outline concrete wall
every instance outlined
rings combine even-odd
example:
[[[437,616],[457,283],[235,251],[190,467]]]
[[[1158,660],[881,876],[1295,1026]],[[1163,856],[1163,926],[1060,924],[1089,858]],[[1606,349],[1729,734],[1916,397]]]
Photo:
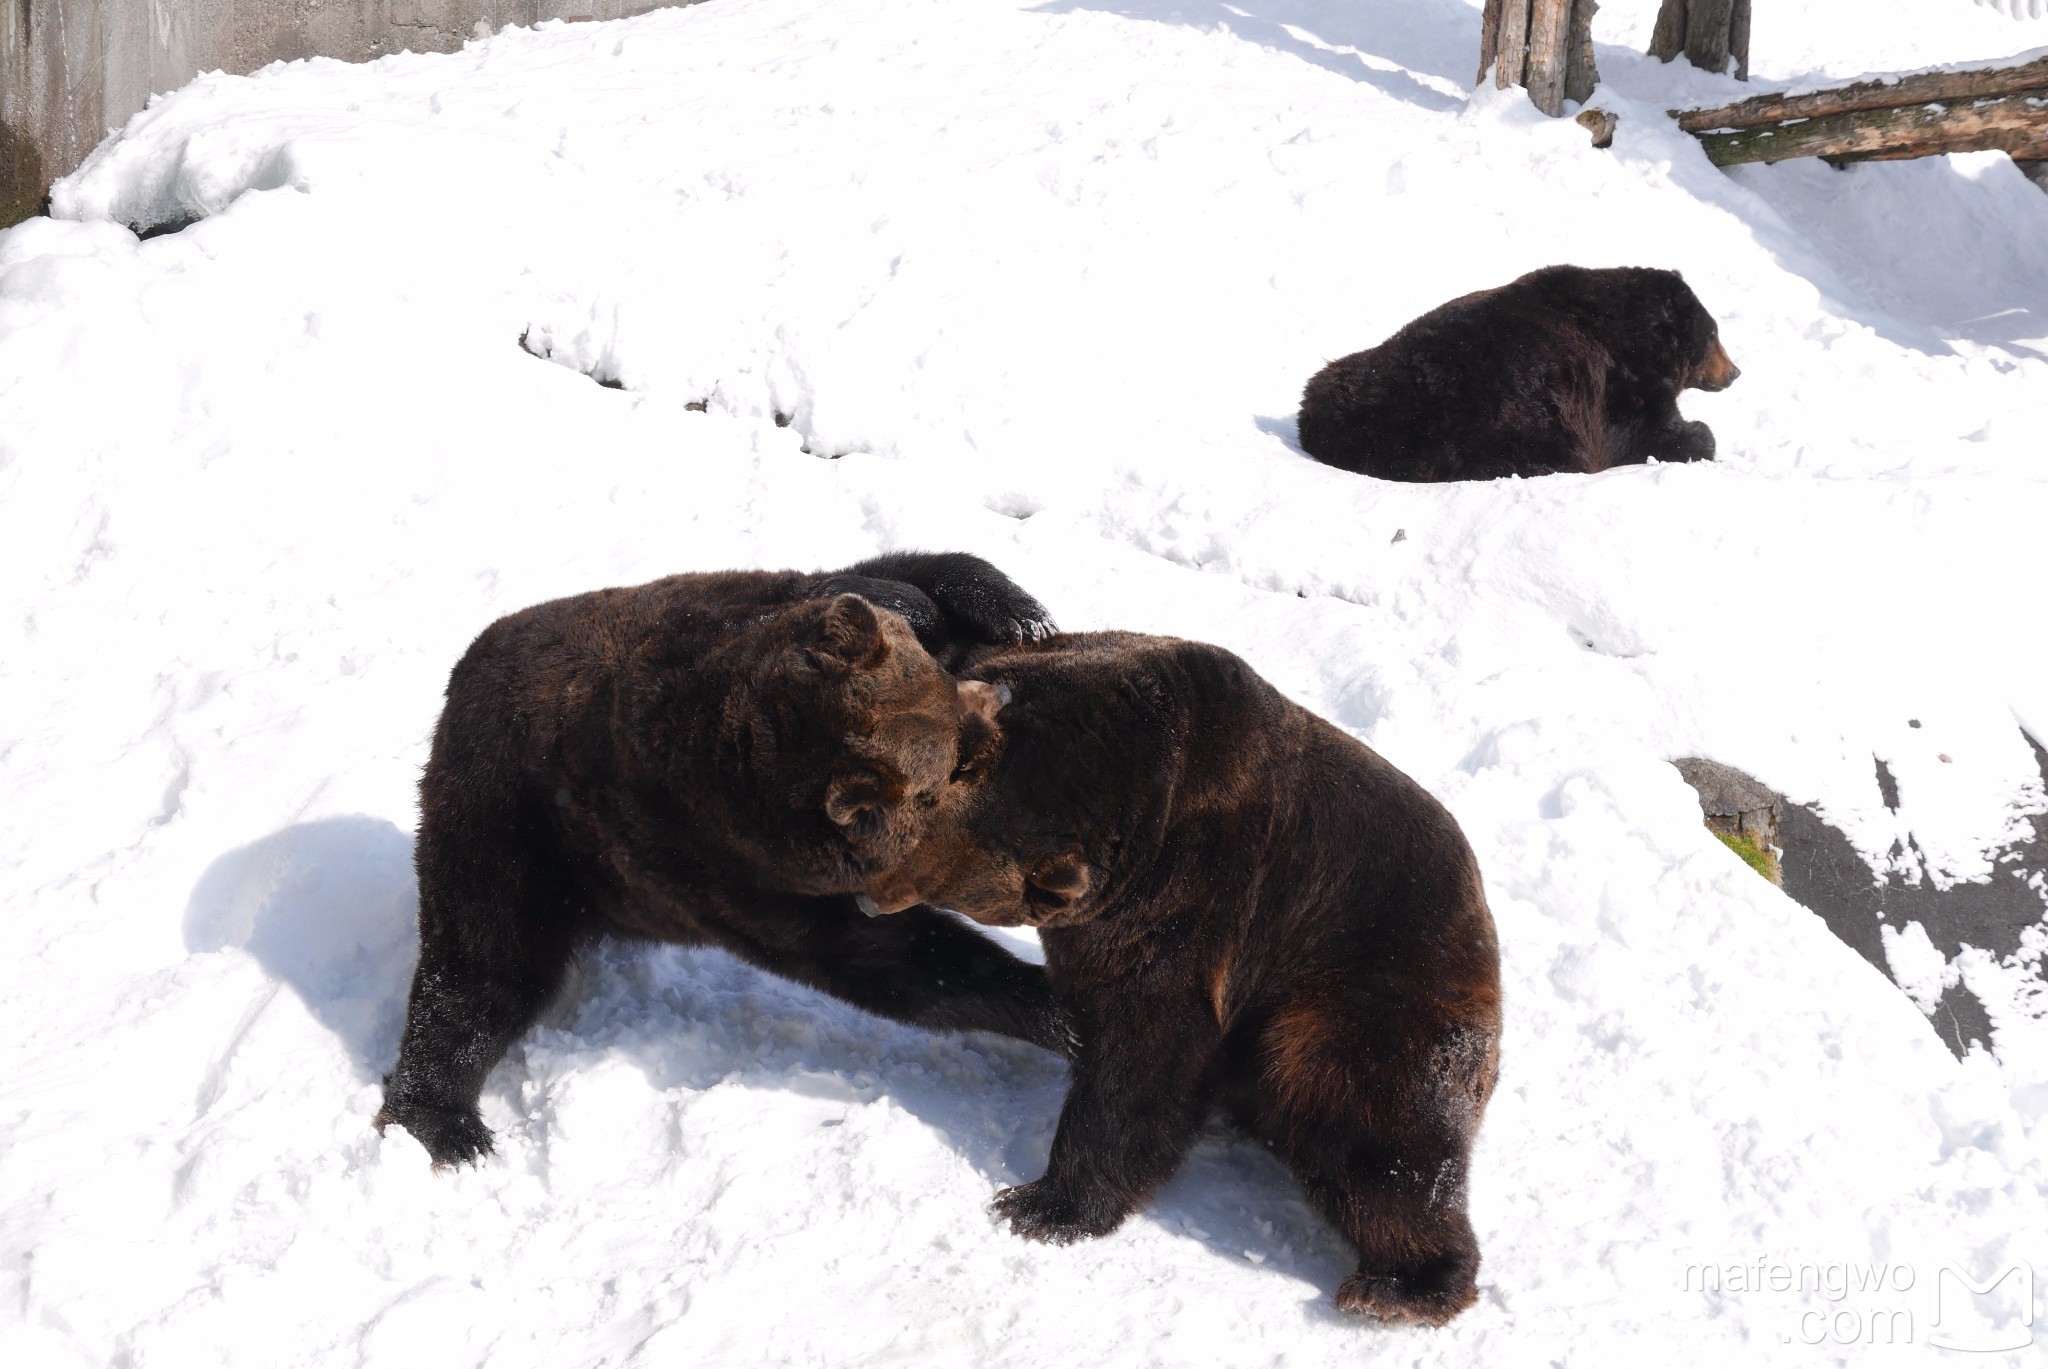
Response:
[[[0,227],[37,212],[50,182],[74,169],[105,135],[143,107],[151,94],[175,89],[208,69],[244,74],[270,62],[320,55],[358,62],[401,50],[447,52],[509,24],[528,25],[548,19],[613,19],[688,0],[0,0]]]

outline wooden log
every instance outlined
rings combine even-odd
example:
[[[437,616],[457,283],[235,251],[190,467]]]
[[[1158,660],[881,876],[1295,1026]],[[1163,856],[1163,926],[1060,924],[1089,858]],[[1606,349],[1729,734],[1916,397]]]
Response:
[[[1482,16],[1482,26],[1479,68],[1475,83],[1484,81],[1493,65],[1498,52],[1499,32],[1503,0],[1485,0]]]
[[[1662,0],[1647,51],[1667,63],[1683,52],[1694,66],[1717,73],[1728,69],[1732,57],[1736,79],[1747,81],[1751,9],[1751,0]]]
[[[1648,52],[1668,63],[1684,50],[1687,25],[1687,0],[1662,0],[1655,23]]]
[[[1599,8],[1597,0],[1575,0],[1572,10],[1570,31],[1568,37],[1567,64],[1564,85],[1564,99],[1582,104],[1590,97],[1599,80],[1596,65],[1591,26],[1593,15]]]
[[[1591,20],[1597,0],[1485,0],[1482,18],[1479,79],[1483,81],[1491,70],[1497,86],[1504,89],[1515,84],[1527,85],[1532,102],[1552,117],[1561,116],[1566,99],[1584,102],[1598,83],[1591,34]]]
[[[1529,56],[1526,82],[1532,102],[1547,115],[1557,117],[1563,114],[1565,72],[1567,65],[1566,46],[1573,0],[1533,0],[1528,44]]]
[[[1902,159],[1953,152],[2000,150],[2018,158],[2048,158],[2048,90],[1955,104],[1927,103],[1902,108],[1856,110],[1770,126],[1697,135],[1710,160],[1721,166],[1813,156],[1839,162]]]
[[[1685,52],[1689,63],[1703,70],[1718,73],[1726,69],[1733,8],[1733,0],[1689,0],[1686,31]]]
[[[1527,42],[1531,0],[1503,0],[1497,47],[1497,87],[1503,89],[1522,84],[1527,62]]]
[[[1669,111],[1686,132],[1700,133],[1712,130],[1752,128],[1796,118],[1811,118],[1859,110],[1894,108],[1928,102],[1948,103],[2048,89],[2048,57],[2019,66],[1912,75],[1893,81],[1876,80],[1797,96],[1765,95],[1710,109]]]

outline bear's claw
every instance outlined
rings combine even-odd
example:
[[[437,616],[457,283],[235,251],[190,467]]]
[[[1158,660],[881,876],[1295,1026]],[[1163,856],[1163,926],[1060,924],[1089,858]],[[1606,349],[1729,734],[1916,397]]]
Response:
[[[1369,1274],[1354,1271],[1341,1282],[1334,1299],[1339,1311],[1366,1316],[1383,1324],[1443,1326],[1477,1301],[1477,1291],[1469,1270],[1459,1261],[1451,1261],[1451,1269],[1428,1266],[1406,1273]]]
[[[373,1118],[373,1125],[381,1136],[389,1125],[396,1123],[428,1150],[434,1172],[477,1163],[494,1152],[494,1139],[489,1129],[474,1112],[423,1108],[406,1108],[395,1112],[388,1104]]]
[[[1012,644],[1045,640],[1058,630],[1048,619],[1004,619],[1002,637],[1003,643]]]
[[[1047,1179],[1000,1190],[990,1207],[999,1220],[1007,1220],[1013,1233],[1026,1238],[1061,1246],[1107,1234],[1117,1228],[1125,1214],[1121,1208],[1053,1188]]]

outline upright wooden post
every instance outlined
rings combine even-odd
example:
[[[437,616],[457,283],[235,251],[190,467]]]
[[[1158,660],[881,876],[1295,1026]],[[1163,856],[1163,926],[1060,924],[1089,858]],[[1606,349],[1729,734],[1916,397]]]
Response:
[[[1736,79],[1747,80],[1751,18],[1751,0],[1662,0],[1648,51],[1667,63],[1682,52],[1693,65],[1717,73],[1727,69],[1732,55]]]
[[[1532,0],[1529,39],[1529,60],[1526,81],[1531,101],[1548,116],[1557,117],[1563,113],[1563,89],[1566,64],[1566,46],[1572,0]]]
[[[1528,61],[1527,44],[1530,0],[1498,0],[1497,7],[1489,7],[1495,18],[1498,36],[1494,49],[1497,59],[1496,86],[1502,89],[1522,84]]]
[[[1519,84],[1527,86],[1532,102],[1553,118],[1562,114],[1566,100],[1584,102],[1598,82],[1591,37],[1591,20],[1598,0],[1486,0],[1482,16],[1480,80],[1491,71],[1499,89]]]
[[[1729,52],[1729,41],[1734,0],[1689,0],[1685,52],[1688,60],[1700,69],[1718,73],[1726,68]]]
[[[1667,63],[1684,50],[1687,18],[1687,0],[1663,0],[1654,24],[1648,52]]]
[[[1598,81],[1592,37],[1591,20],[1598,7],[1597,0],[1577,0],[1572,15],[1564,90],[1565,99],[1583,104],[1591,95]]]
[[[1482,16],[1481,48],[1478,73],[1474,83],[1483,82],[1491,71],[1498,56],[1503,0],[1485,0]]]

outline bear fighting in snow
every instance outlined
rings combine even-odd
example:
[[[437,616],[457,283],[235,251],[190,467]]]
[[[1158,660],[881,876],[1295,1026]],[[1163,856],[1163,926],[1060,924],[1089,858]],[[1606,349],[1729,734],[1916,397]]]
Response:
[[[1714,435],[1704,423],[1683,420],[1676,402],[1681,389],[1724,390],[1740,373],[1719,342],[1718,326],[1677,272],[1653,269],[1552,266],[1446,303],[1407,324],[1378,346],[1332,362],[1306,383],[1297,423],[1302,451],[1325,464],[1390,481],[1431,482],[1594,471],[1648,460],[1695,461],[1714,457]]]
[[[1359,1267],[1338,1288],[1337,1306],[1388,1322],[1441,1324],[1475,1302],[1479,1248],[1465,1209],[1468,1155],[1497,1074],[1501,1019],[1498,947],[1477,864],[1453,817],[1423,789],[1361,743],[1283,697],[1236,656],[1210,645],[1124,633],[1095,633],[971,652],[960,673],[995,686],[999,740],[906,863],[867,889],[864,907],[908,917],[935,903],[988,924],[1038,927],[1054,994],[1077,1034],[1072,1077],[1043,1178],[1001,1192],[995,1206],[1019,1234],[1060,1244],[1110,1232],[1172,1174],[1213,1102],[1284,1158],[1316,1204],[1359,1251]]]
[[[477,1108],[484,1077],[557,992],[579,947],[603,935],[720,946],[744,960],[902,1022],[938,1029],[998,1031],[1064,1053],[1071,1045],[1043,974],[958,922],[926,909],[906,920],[864,917],[852,896],[901,859],[937,813],[953,779],[992,738],[993,688],[956,682],[932,657],[958,655],[968,644],[1026,640],[1052,631],[1045,609],[992,566],[970,555],[908,553],[877,558],[835,574],[736,572],[685,575],[543,603],[488,626],[454,668],[422,782],[417,848],[420,950],[403,1036],[376,1125],[398,1124],[423,1144],[438,1167],[473,1160],[493,1147]]]

